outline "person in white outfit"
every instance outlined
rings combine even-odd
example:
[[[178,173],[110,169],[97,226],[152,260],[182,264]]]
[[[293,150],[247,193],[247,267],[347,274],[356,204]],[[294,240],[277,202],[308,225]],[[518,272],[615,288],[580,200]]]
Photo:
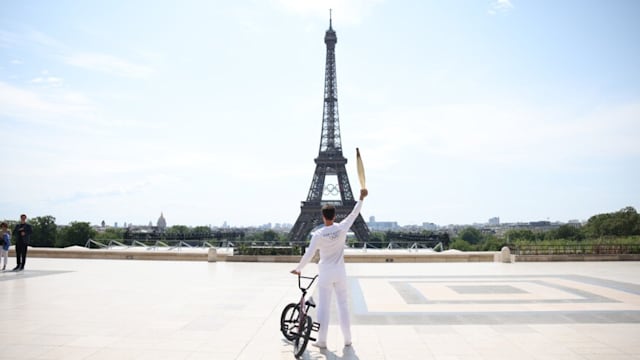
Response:
[[[346,242],[347,233],[359,214],[364,200],[368,193],[368,189],[361,189],[359,200],[350,214],[342,221],[338,223],[334,222],[336,215],[335,207],[331,205],[323,205],[322,210],[323,221],[325,226],[313,232],[310,244],[298,265],[291,273],[299,275],[318,249],[320,254],[318,286],[319,290],[319,295],[317,313],[320,326],[317,341],[313,344],[321,349],[326,347],[332,293],[335,289],[337,302],[339,319],[345,346],[351,346],[350,320],[349,315],[346,271],[344,261],[344,250]]]

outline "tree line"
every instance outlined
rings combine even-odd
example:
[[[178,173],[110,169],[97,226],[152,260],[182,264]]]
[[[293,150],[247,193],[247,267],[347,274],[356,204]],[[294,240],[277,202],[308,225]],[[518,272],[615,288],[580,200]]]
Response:
[[[632,207],[626,207],[616,212],[599,214],[590,217],[585,225],[575,224],[563,224],[557,228],[545,231],[536,231],[528,229],[514,229],[506,231],[501,237],[474,227],[467,227],[461,230],[454,238],[451,244],[451,248],[466,251],[474,250],[483,251],[494,251],[499,250],[505,245],[516,244],[555,243],[563,242],[568,243],[577,243],[601,239],[630,238],[624,242],[640,243],[640,214]]]
[[[391,243],[414,243],[427,245],[432,247],[441,242],[444,247],[461,250],[496,251],[506,244],[522,242],[532,243],[553,240],[578,241],[611,237],[625,238],[630,237],[640,242],[640,225],[640,214],[632,207],[626,207],[616,212],[599,214],[589,218],[586,224],[564,224],[555,229],[544,231],[536,231],[528,229],[514,229],[506,231],[503,235],[498,235],[470,226],[464,228],[452,237],[447,232],[438,232],[424,231],[416,233],[394,232],[372,232],[369,244],[379,247],[384,247]],[[107,228],[99,232],[88,222],[73,222],[66,226],[57,226],[52,215],[31,218],[29,222],[33,229],[30,246],[39,247],[53,247],[84,246],[89,238],[98,241],[135,239],[140,240],[233,240],[264,245],[268,244],[281,245],[288,245],[288,234],[271,230],[250,232],[230,230],[226,231],[213,231],[207,226],[190,227],[183,225],[177,225],[167,228],[163,233],[141,234],[135,235],[127,228]],[[350,239],[350,245],[355,247],[364,246],[355,239]],[[6,221],[12,230],[16,221]]]

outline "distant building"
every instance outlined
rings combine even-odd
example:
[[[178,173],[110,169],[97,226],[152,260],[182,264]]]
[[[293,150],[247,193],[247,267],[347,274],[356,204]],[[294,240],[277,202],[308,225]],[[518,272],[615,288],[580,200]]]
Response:
[[[166,228],[167,224],[162,212],[157,222],[157,227],[159,231],[164,232],[164,231]]]
[[[488,224],[491,225],[496,226],[500,224],[500,218],[498,217],[493,217],[488,220]]]
[[[552,224],[551,223],[550,221],[532,221],[528,223],[530,224],[529,225],[533,227],[540,227],[540,228],[544,227],[548,227]]]
[[[423,222],[422,227],[426,230],[430,231],[434,231],[438,230],[438,225],[434,224],[436,223],[431,223]]]
[[[377,231],[387,231],[396,229],[400,228],[397,222],[385,221],[387,222],[379,222],[375,220],[375,216],[370,216],[369,221],[367,224],[370,230]]]

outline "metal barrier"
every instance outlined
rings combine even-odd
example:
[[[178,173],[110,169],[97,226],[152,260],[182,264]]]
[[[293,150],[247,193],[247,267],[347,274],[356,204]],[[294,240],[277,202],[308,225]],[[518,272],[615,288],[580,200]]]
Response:
[[[388,244],[384,247],[379,247],[367,242],[363,243],[361,250],[365,253],[368,249],[381,250],[406,250],[410,252],[419,252],[420,250],[433,251],[443,251],[444,247],[442,243],[438,243],[432,248],[425,244],[418,242],[409,242],[393,241]],[[355,248],[354,246],[349,248]]]
[[[272,248],[292,247],[301,245],[290,243],[260,242],[251,240],[237,241],[232,242],[228,240],[192,240],[188,241],[180,240],[130,240],[129,244],[122,242],[125,240],[109,240],[97,241],[89,238],[85,245],[88,248],[94,248],[111,249],[115,247],[127,249],[134,247],[139,247],[151,251],[155,251],[160,249],[181,251],[183,249],[210,248],[214,248],[230,250],[244,246],[249,247]],[[442,243],[438,243],[432,248],[427,244],[411,241],[394,241],[387,244],[365,242],[361,244],[353,244],[348,246],[348,248],[355,249],[359,249],[363,252],[370,250],[406,250],[410,252],[429,251],[442,251],[444,248]]]
[[[176,250],[180,251],[184,248],[192,249],[201,248],[232,248],[237,245],[229,241],[205,240],[195,240],[191,241],[177,240],[155,240],[151,241],[137,240],[131,240],[128,244],[123,241],[125,240],[107,240],[97,241],[89,238],[85,244],[85,248],[90,248],[111,249],[115,247],[127,249],[134,247],[140,247],[146,250],[154,251],[159,249],[168,250]],[[275,244],[272,246],[279,246]]]
[[[91,239],[88,239],[85,245],[86,248],[91,248],[91,245],[95,245],[99,248],[109,248],[107,247],[109,246]]]
[[[147,248],[148,248],[150,247],[145,244],[139,241],[135,240],[132,242],[132,246],[141,246],[146,249]]]
[[[607,255],[630,254],[636,254],[640,253],[640,244],[636,245],[608,244],[567,244],[561,245],[539,244],[528,244],[526,245],[519,245],[515,247],[514,251],[516,255]]]
[[[117,246],[128,248],[130,246],[115,240],[110,240],[108,246],[108,248],[110,248],[114,247],[113,243],[114,244]]]

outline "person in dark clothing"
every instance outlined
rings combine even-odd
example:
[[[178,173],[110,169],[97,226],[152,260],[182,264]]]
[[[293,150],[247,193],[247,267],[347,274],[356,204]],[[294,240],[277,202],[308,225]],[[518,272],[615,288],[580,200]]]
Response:
[[[24,213],[20,217],[20,223],[15,226],[13,233],[16,240],[16,248],[15,246],[16,254],[17,265],[12,271],[20,271],[24,270],[27,254],[27,250],[30,239],[32,232],[32,228],[30,224],[26,223],[27,217]]]

